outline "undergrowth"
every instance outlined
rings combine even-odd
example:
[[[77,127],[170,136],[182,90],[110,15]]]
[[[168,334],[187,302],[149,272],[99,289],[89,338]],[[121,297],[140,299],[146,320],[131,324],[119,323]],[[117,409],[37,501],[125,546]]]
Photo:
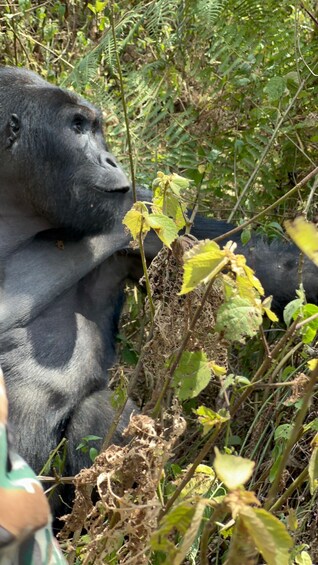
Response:
[[[119,415],[128,393],[137,400],[144,413],[133,417],[126,436],[132,438],[125,447],[113,447],[109,434],[91,469],[83,471],[76,479],[77,494],[73,512],[67,521],[61,543],[70,563],[149,564],[303,564],[318,563],[317,514],[317,366],[309,363],[317,357],[315,342],[317,311],[306,304],[301,288],[296,302],[288,309],[287,325],[275,322],[258,284],[231,247],[222,250],[206,242],[194,248],[191,237],[173,242],[190,199],[192,208],[220,217],[245,221],[241,241],[249,242],[251,224],[268,237],[286,236],[282,221],[301,212],[310,219],[316,220],[317,96],[317,3],[237,0],[121,2],[37,2],[8,0],[0,4],[0,63],[29,66],[47,79],[77,90],[103,108],[107,140],[139,182],[148,185],[157,177],[155,209],[134,208],[132,233],[141,245],[146,229],[154,226],[162,235],[166,246],[143,280],[149,294],[144,305],[138,290],[130,288],[120,336],[120,361],[113,371],[114,404]],[[160,203],[160,182],[169,188],[174,179],[174,197],[182,187],[182,205],[173,203],[175,230],[162,217],[168,212]],[[239,310],[243,298],[253,322],[234,320],[232,331],[228,330],[228,313]],[[208,254],[212,267],[201,280],[196,274],[202,253]],[[189,181],[157,175],[160,170],[182,174]],[[237,271],[249,281],[244,295],[237,278]],[[95,485],[101,500],[93,504],[90,494]],[[128,148],[126,126],[128,120],[131,142]],[[272,320],[261,323],[268,313]]]

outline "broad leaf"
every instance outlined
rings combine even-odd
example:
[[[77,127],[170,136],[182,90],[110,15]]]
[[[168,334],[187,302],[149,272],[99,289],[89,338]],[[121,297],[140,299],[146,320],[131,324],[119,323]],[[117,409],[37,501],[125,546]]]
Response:
[[[217,322],[215,328],[216,331],[223,333],[225,338],[231,341],[244,341],[244,337],[251,337],[255,335],[262,323],[262,316],[261,309],[253,305],[250,301],[239,296],[233,296],[229,301],[221,305],[217,313]]]
[[[177,391],[177,397],[182,401],[187,399],[196,397],[208,384],[211,378],[211,371],[208,359],[206,355],[203,351],[197,351],[193,352],[185,351],[182,354],[181,359],[176,370],[174,372],[172,384]]]
[[[221,454],[219,450],[215,447],[215,452],[216,454],[213,466],[218,477],[225,485],[230,490],[234,490],[244,485],[249,480],[252,475],[255,464],[253,461],[237,456],[226,454]]]
[[[288,220],[284,222],[286,230],[289,235],[300,249],[318,266],[318,230],[316,226],[312,223],[307,221],[301,216],[292,221]]]
[[[206,283],[214,276],[223,269],[228,259],[227,259],[224,251],[220,249],[218,245],[213,241],[205,240],[196,245],[184,255],[184,271],[182,288],[179,294],[184,294],[189,292],[195,288],[201,283]]]
[[[175,223],[172,219],[168,217],[163,214],[148,214],[145,220],[148,226],[152,228],[157,234],[160,239],[166,246],[170,248],[172,242],[176,239],[178,235],[178,231]]]
[[[136,239],[141,233],[145,233],[150,230],[145,221],[145,219],[148,215],[148,211],[146,205],[141,202],[136,202],[132,207],[126,214],[123,220],[123,224],[128,228],[133,238]]]
[[[292,540],[285,527],[279,520],[268,512],[262,509],[253,508],[246,506],[240,513],[240,518],[243,522],[258,550],[262,555],[268,565],[289,565],[290,551],[293,544]]]

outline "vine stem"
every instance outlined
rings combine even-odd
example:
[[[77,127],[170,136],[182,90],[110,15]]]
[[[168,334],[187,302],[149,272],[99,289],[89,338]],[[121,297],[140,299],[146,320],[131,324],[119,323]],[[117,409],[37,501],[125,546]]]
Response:
[[[308,407],[309,407],[313,392],[318,376],[318,364],[316,361],[316,367],[311,371],[309,380],[306,388],[301,407],[297,414],[293,428],[287,443],[280,462],[273,482],[268,493],[268,495],[264,505],[264,508],[268,510],[273,504],[273,502],[277,494],[283,472],[285,468],[290,454],[293,447],[297,441],[303,423],[307,413]]]
[[[276,137],[279,130],[286,118],[303,88],[305,84],[307,79],[304,79],[300,84],[294,96],[288,106],[286,110],[281,116],[276,126],[268,143],[259,159],[259,160],[255,168],[242,191],[229,217],[229,222],[231,221],[235,213],[239,207],[245,195],[249,188],[253,183]]]
[[[305,468],[292,483],[281,496],[277,499],[275,503],[269,508],[270,512],[274,512],[280,509],[281,507],[295,490],[307,479],[308,473],[308,466],[305,467]]]
[[[244,229],[256,220],[275,208],[287,199],[305,185],[314,177],[318,174],[318,167],[315,167],[312,171],[284,195],[277,200],[271,205],[267,207],[263,210],[242,224],[227,232],[215,238],[214,241],[218,242],[230,237]]]
[[[277,356],[283,349],[289,339],[291,339],[294,333],[296,326],[298,320],[295,320],[282,337],[273,349],[269,358],[267,356],[251,380],[251,386],[248,386],[241,395],[230,411],[232,419],[238,411],[241,406],[251,393],[254,389],[253,384],[260,380],[270,367],[274,360]]]
[[[193,476],[197,467],[206,456],[209,452],[214,444],[219,434],[221,429],[226,422],[219,424],[208,440],[198,454],[195,459],[193,463],[171,497],[168,500],[165,507],[159,515],[158,521],[160,521],[165,514],[167,514],[182,491],[187,484]]]
[[[170,385],[172,377],[180,361],[182,354],[185,349],[193,331],[196,324],[201,314],[204,305],[209,295],[215,280],[215,278],[220,271],[222,271],[229,261],[229,260],[226,256],[219,264],[216,269],[204,292],[202,299],[197,307],[184,338],[181,343],[178,349],[173,362],[170,367],[165,379],[162,389],[158,398],[155,406],[153,410],[152,417],[155,418],[157,417],[160,411],[161,403]]]
[[[125,94],[123,77],[120,59],[118,50],[116,34],[114,19],[114,4],[112,0],[110,4],[110,9],[109,16],[113,39],[114,43],[114,49],[116,58],[116,62],[120,87],[120,93],[122,101],[125,123],[127,138],[128,149],[130,166],[132,183],[133,199],[135,203],[137,201],[136,188],[135,174],[134,167],[132,149],[132,145],[130,132],[128,115],[127,110],[127,106],[125,98]]]

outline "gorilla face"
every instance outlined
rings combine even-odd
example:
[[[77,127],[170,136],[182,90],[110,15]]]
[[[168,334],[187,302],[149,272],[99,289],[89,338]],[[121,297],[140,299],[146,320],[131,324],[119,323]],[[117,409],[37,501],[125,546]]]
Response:
[[[0,124],[1,132],[0,159],[6,165],[0,165],[0,178],[12,187],[18,187],[20,198],[32,206],[36,213],[46,218],[53,227],[66,228],[75,232],[90,234],[111,229],[116,219],[122,216],[129,194],[130,185],[126,176],[107,149],[103,136],[100,112],[86,101],[69,92],[50,85],[32,73],[23,71],[23,92],[21,86],[21,78],[17,69],[0,68]],[[17,76],[16,86],[12,76]]]

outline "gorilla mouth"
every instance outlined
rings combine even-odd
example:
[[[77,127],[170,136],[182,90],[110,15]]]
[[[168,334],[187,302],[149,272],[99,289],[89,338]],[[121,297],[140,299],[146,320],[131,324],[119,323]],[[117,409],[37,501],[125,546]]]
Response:
[[[91,188],[94,190],[102,194],[122,193],[126,193],[130,190],[130,186],[129,185],[116,187],[108,188],[97,186],[95,185]]]

